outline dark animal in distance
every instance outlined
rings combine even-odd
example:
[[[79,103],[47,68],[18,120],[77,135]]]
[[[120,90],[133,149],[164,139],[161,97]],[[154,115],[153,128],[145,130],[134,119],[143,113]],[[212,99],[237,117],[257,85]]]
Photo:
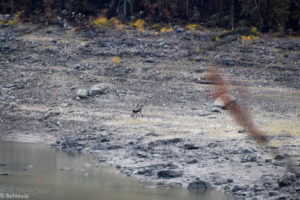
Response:
[[[142,112],[142,108],[143,110],[144,105],[137,105],[136,108],[135,107],[132,111],[131,117],[134,118],[136,118],[138,116],[139,112],[140,114],[143,118]]]

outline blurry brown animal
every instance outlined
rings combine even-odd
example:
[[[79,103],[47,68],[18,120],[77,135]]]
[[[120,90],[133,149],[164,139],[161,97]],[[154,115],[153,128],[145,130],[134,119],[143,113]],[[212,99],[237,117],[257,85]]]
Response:
[[[132,118],[136,118],[138,114],[139,112],[140,114],[143,118],[142,112],[142,108],[143,110],[144,105],[140,105],[138,104],[135,109],[133,109],[131,116]]]
[[[230,94],[228,88],[230,86],[221,76],[219,71],[215,68],[212,67],[208,69],[208,75],[207,77],[210,82],[216,86],[211,96],[216,99],[219,98],[224,104],[226,109],[228,109],[230,113],[239,125],[241,125],[246,131],[257,139],[261,144],[265,146],[269,144],[267,137],[264,133],[255,126],[251,118],[250,114],[245,106],[240,105]],[[290,158],[286,156],[285,163],[288,170],[293,173],[298,177],[300,177],[300,170],[298,165]],[[280,154],[284,155],[279,149],[273,148],[270,152],[274,157]]]
[[[246,131],[257,139],[262,142],[266,142],[267,140],[267,136],[260,130],[255,126],[248,111],[246,107],[240,105],[230,94],[228,88],[230,86],[221,76],[219,71],[215,68],[212,67],[208,70],[209,74],[207,78],[215,85],[215,88],[212,94],[213,99],[214,98],[218,98],[223,102],[225,106],[229,111],[238,124],[242,126]]]

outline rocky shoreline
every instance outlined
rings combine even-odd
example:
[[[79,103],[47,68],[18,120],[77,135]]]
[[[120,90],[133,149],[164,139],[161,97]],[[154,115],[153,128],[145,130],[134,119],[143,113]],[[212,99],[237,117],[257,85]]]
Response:
[[[213,40],[222,30],[212,30],[191,32],[181,27],[175,27],[173,32],[157,36],[154,31],[146,29],[142,36],[134,28],[126,27],[124,31],[112,30],[106,31],[89,28],[78,32],[53,26],[47,26],[20,24],[16,27],[3,26],[0,30],[0,63],[0,92],[0,130],[2,139],[33,143],[43,143],[57,148],[96,155],[101,164],[114,166],[124,175],[155,182],[158,186],[179,187],[186,187],[190,189],[206,189],[213,188],[223,191],[241,199],[297,199],[300,194],[300,180],[296,175],[287,171],[284,162],[285,158],[292,158],[299,166],[300,128],[299,122],[300,94],[300,53],[300,38],[279,38],[268,35],[261,35],[259,39],[237,40],[241,35],[230,35],[218,41]],[[239,85],[247,86],[248,90],[247,105],[254,116],[256,124],[268,133],[271,146],[261,147],[234,122],[226,111],[213,108],[213,102],[206,96],[212,86],[204,79],[207,66],[215,66],[221,69],[226,77],[234,84],[233,93],[238,95]],[[134,119],[129,116],[138,103],[144,104],[143,115]],[[284,154],[273,158],[270,152],[272,148],[279,148]],[[120,63],[113,63],[112,57],[119,57]]]

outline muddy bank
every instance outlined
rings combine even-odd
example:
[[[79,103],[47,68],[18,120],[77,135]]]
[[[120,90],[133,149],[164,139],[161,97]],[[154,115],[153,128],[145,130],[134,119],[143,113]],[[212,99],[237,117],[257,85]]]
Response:
[[[296,175],[287,171],[283,161],[286,157],[292,158],[299,166],[300,95],[299,38],[280,38],[264,35],[257,40],[231,40],[241,35],[232,35],[217,41],[213,40],[220,32],[216,30],[192,33],[181,27],[174,27],[174,32],[157,36],[150,30],[146,30],[144,35],[140,35],[136,30],[127,27],[127,31],[104,31],[89,29],[78,32],[68,29],[23,24],[13,28],[4,26],[0,30],[0,55],[1,61],[0,132],[3,139],[34,143],[44,143],[58,148],[95,154],[103,165],[111,165],[119,169],[122,174],[156,182],[159,187],[168,184],[173,187],[206,188],[212,187],[233,194],[236,198],[249,199],[297,199],[300,191],[300,182]],[[271,147],[261,147],[238,126],[234,123],[226,111],[213,109],[213,102],[206,97],[212,86],[205,81],[205,69],[210,65],[220,68],[233,84],[248,86],[247,102],[256,124],[269,134]],[[139,103],[145,104],[143,115],[134,119],[130,117],[132,110]],[[269,154],[271,148],[280,148],[285,154],[274,158]],[[120,65],[111,61],[114,55],[120,59]],[[238,96],[239,87],[234,87],[232,92]]]

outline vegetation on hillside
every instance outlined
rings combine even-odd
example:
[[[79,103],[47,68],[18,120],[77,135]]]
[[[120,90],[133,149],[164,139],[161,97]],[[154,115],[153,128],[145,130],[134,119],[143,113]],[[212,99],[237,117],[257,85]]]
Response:
[[[56,23],[59,17],[66,19],[70,22],[77,23],[87,22],[90,17],[96,18],[100,16],[104,16],[109,19],[115,17],[127,21],[135,21],[138,19],[142,19],[149,24],[160,22],[172,23],[173,22],[186,24],[191,23],[195,23],[213,27],[221,27],[230,29],[255,26],[261,31],[276,31],[285,32],[288,30],[299,31],[300,23],[300,4],[299,0],[71,0],[63,0],[59,1],[49,0],[38,0],[34,1],[30,0],[2,0],[0,3],[0,13],[12,13],[23,12],[23,20],[52,23]],[[82,20],[76,20],[79,14]]]

